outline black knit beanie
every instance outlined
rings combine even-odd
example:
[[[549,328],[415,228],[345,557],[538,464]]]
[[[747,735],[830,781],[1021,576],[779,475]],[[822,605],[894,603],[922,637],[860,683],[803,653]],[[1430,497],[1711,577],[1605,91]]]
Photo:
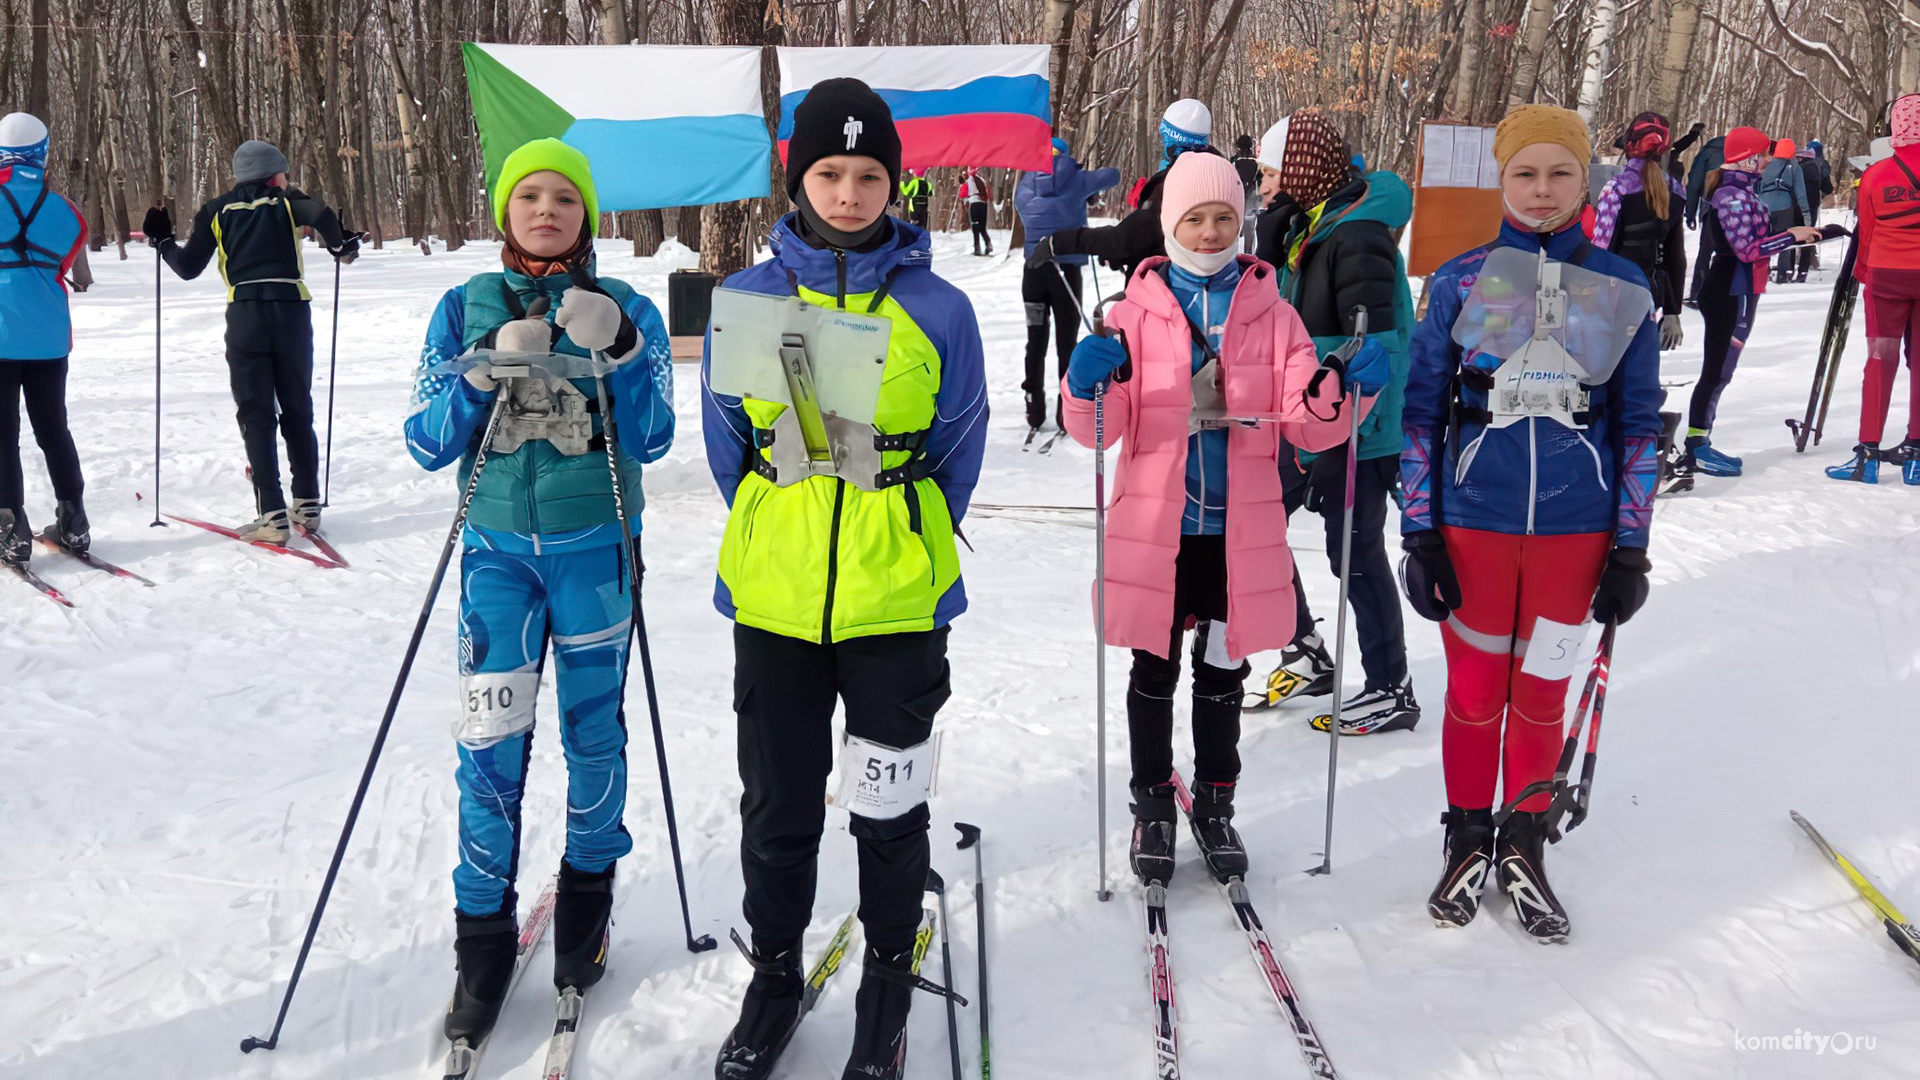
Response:
[[[790,197],[797,198],[806,172],[820,159],[843,154],[866,156],[878,160],[888,172],[891,190],[897,190],[900,177],[901,145],[889,105],[866,84],[855,78],[835,78],[816,83],[795,109],[793,129],[787,145],[786,184]]]

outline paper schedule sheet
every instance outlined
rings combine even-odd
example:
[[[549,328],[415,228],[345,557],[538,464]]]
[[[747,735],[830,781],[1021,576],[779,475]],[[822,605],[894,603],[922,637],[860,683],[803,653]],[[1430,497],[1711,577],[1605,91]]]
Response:
[[[1493,129],[1462,125],[1432,124],[1423,129],[1421,187],[1498,188],[1498,168],[1493,159]]]

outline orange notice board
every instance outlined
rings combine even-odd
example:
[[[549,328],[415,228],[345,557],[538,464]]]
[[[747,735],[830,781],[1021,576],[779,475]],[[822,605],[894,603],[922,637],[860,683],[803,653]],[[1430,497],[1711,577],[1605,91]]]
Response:
[[[1493,128],[1441,121],[1422,122],[1415,171],[1414,202],[1407,270],[1411,276],[1426,276],[1457,255],[1496,238],[1503,211],[1496,167],[1492,155]]]

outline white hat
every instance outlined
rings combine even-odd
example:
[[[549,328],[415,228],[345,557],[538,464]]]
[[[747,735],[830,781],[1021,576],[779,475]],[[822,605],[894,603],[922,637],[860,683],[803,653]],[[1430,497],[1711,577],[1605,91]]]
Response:
[[[1255,160],[1260,164],[1277,171],[1281,168],[1283,159],[1287,134],[1291,116],[1287,116],[1271,126],[1260,138]]]
[[[1206,105],[1196,99],[1184,98],[1174,102],[1163,113],[1160,129],[1163,143],[1169,147],[1193,148],[1207,145],[1212,131],[1212,115]]]
[[[24,112],[13,112],[0,119],[0,164],[10,164],[17,161],[26,161],[38,166],[44,166],[49,140],[48,128],[39,118]]]

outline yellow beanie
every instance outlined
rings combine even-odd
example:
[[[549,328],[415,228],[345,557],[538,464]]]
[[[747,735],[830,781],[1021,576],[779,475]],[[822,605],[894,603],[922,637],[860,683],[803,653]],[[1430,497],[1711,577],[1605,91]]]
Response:
[[[1541,104],[1529,104],[1514,108],[1501,120],[1495,130],[1493,150],[1496,161],[1503,171],[1510,159],[1524,147],[1541,143],[1552,143],[1565,146],[1585,170],[1593,153],[1586,125],[1576,112],[1560,107]]]
[[[581,192],[584,203],[586,228],[591,232],[598,229],[597,194],[587,157],[579,150],[555,138],[541,138],[524,144],[513,151],[503,163],[491,190],[491,202],[496,226],[504,236],[506,232],[506,208],[513,188],[528,175],[540,171],[555,171],[566,177]]]

